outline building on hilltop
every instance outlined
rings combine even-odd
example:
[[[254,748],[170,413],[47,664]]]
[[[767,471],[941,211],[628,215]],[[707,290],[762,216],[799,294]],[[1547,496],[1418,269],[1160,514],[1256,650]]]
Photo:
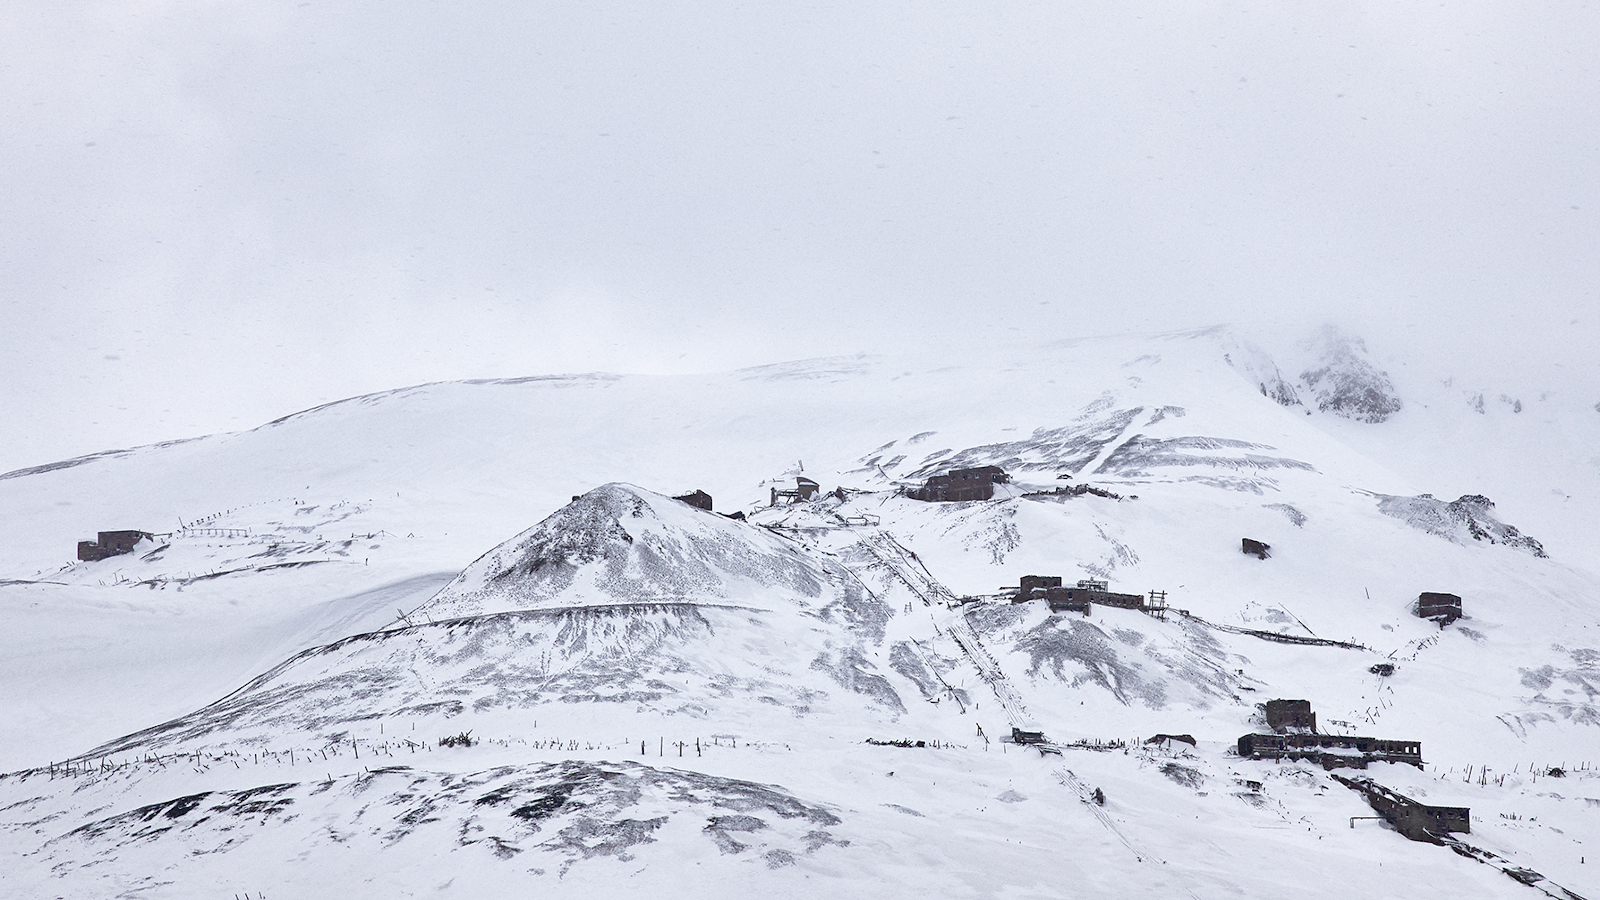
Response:
[[[1419,595],[1417,603],[1416,616],[1436,621],[1441,628],[1462,617],[1462,599],[1457,595],[1446,593],[1424,592]]]
[[[989,500],[993,498],[995,485],[1009,482],[1012,478],[996,465],[974,468],[953,470],[944,475],[929,476],[922,487],[903,489],[906,496],[912,499],[930,502],[951,502]]]
[[[1045,599],[1053,612],[1069,611],[1089,613],[1091,604],[1099,604],[1112,607],[1146,610],[1153,608],[1144,596],[1109,592],[1108,581],[1089,579],[1080,580],[1073,586],[1064,586],[1062,577],[1030,575],[1022,577],[1017,596],[1013,597],[1013,602],[1020,603],[1035,599]]]
[[[676,500],[705,511],[713,511],[713,498],[706,492],[698,489],[690,493],[672,498]]]
[[[1265,716],[1268,727],[1279,734],[1295,731],[1316,732],[1316,717],[1308,700],[1273,699],[1265,703]]]
[[[98,541],[79,541],[77,547],[77,558],[81,561],[96,561],[119,555],[131,553],[138,542],[142,540],[153,540],[153,535],[147,532],[132,530],[98,532]]]
[[[1062,587],[1063,578],[1059,576],[1047,576],[1027,575],[1020,578],[1019,596],[1025,598],[1031,598],[1037,590],[1046,590],[1052,587]]]

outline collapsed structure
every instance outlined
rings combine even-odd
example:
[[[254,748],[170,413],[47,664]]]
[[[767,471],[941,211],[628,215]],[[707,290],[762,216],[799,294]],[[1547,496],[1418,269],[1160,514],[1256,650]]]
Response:
[[[781,500],[788,504],[799,502],[807,502],[817,497],[820,492],[820,486],[818,482],[808,478],[797,476],[795,488],[781,490],[776,487],[771,488],[770,506],[778,506]]]
[[[1393,740],[1361,736],[1324,734],[1316,732],[1316,718],[1308,700],[1269,700],[1265,705],[1265,717],[1272,734],[1247,734],[1238,738],[1237,751],[1241,758],[1300,761],[1312,762],[1330,770],[1341,767],[1364,768],[1371,762],[1398,762],[1423,767],[1419,741]]]
[[[1303,761],[1320,765],[1329,770],[1342,767],[1365,769],[1370,762],[1394,762],[1423,767],[1419,741],[1391,740],[1360,736],[1336,735],[1309,732],[1284,734],[1247,734],[1238,739],[1237,749],[1239,757],[1257,760],[1278,760]]]
[[[96,561],[119,555],[131,553],[138,542],[142,540],[153,540],[153,534],[135,530],[122,530],[120,531],[98,532],[98,541],[80,541],[77,545],[77,560],[82,561]]]
[[[1335,780],[1363,794],[1374,811],[1406,837],[1412,840],[1438,844],[1443,842],[1440,837],[1452,832],[1470,833],[1470,808],[1427,806],[1365,778],[1346,778],[1332,774]]]

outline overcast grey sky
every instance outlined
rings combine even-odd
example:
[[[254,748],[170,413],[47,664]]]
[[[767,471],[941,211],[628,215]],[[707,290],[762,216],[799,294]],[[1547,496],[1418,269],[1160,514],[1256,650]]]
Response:
[[[1559,327],[1593,339],[1600,271],[1600,13],[1592,4],[1196,3],[546,3],[9,1],[0,13],[0,186],[1,470],[110,447],[249,426],[322,401],[419,381],[569,371],[700,371],[893,346],[1170,329],[1260,317],[1408,321],[1507,336]]]

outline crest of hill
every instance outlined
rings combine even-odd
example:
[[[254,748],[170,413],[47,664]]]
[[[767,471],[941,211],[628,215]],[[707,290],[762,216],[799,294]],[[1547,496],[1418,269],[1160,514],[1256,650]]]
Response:
[[[754,525],[706,511],[631,485],[612,482],[585,493],[542,521],[480,557],[420,609],[434,620],[540,608],[649,603],[716,603],[768,608],[785,603],[825,615],[836,606],[854,612],[846,618],[859,619],[869,601],[863,588],[844,567]]]

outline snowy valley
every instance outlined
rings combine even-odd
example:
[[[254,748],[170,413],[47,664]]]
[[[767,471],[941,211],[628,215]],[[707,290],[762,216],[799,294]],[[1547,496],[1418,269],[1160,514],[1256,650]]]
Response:
[[[1442,351],[1369,345],[1329,329],[1287,340],[1219,327],[1199,332],[1062,341],[946,359],[908,354],[812,360],[696,377],[584,375],[422,385],[328,404],[244,432],[99,454],[0,474],[0,605],[8,625],[0,678],[0,895],[21,897],[586,896],[1188,896],[1600,897],[1600,737],[1600,549],[1590,533],[1600,488],[1600,377],[1576,364],[1550,383]],[[1323,734],[1420,742],[1423,764],[1340,769],[1432,806],[1471,808],[1471,831],[1454,847],[1408,840],[1320,764],[1241,758],[1239,736],[1270,731],[1263,707],[1271,699],[1308,699]],[[1136,601],[1068,610],[1019,594],[1022,577],[1102,583]],[[1004,472],[986,499],[930,503],[907,494],[933,477],[987,467]],[[68,564],[73,543],[116,528],[150,533],[129,553]],[[1442,626],[1415,613],[1422,592],[1459,595],[1464,616]],[[709,510],[673,498],[698,489],[715,499]]]

